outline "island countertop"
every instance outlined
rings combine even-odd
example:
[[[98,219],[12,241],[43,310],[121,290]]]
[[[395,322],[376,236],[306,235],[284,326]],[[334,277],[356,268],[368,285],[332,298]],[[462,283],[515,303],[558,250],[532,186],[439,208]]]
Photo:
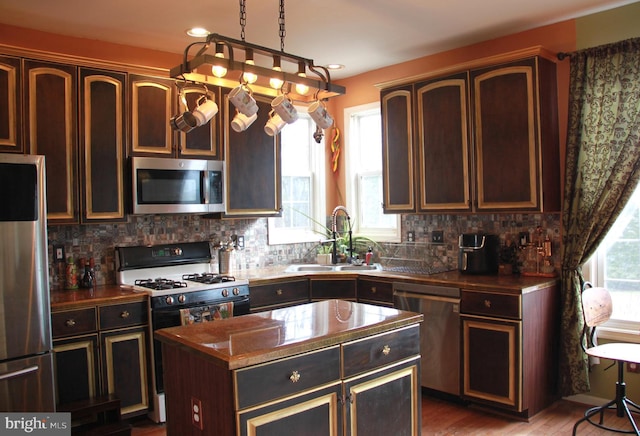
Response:
[[[267,362],[377,334],[420,322],[424,319],[421,314],[383,307],[341,300],[326,300],[317,302],[209,322],[168,328],[155,331],[154,337],[160,341],[186,350],[206,358],[218,365],[230,370]]]

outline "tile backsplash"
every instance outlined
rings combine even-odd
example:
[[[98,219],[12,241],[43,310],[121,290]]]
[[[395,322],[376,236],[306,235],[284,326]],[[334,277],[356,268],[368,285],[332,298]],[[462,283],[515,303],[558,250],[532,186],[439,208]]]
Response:
[[[294,263],[315,262],[316,243],[268,245],[267,218],[247,219],[212,219],[197,215],[131,215],[126,222],[119,223],[61,226],[48,226],[51,288],[56,289],[64,288],[64,281],[59,269],[63,265],[54,263],[53,246],[64,246],[65,258],[71,256],[76,261],[81,258],[94,257],[96,265],[96,280],[98,285],[115,283],[115,246],[148,245],[197,241],[209,241],[215,243],[226,240],[232,235],[243,235],[245,239],[245,248],[236,252],[236,269],[242,270]],[[481,232],[500,234],[501,243],[517,242],[520,234],[526,233],[532,238],[549,236],[552,244],[552,260],[557,270],[559,266],[560,230],[560,214],[497,214],[475,215],[430,215],[408,214],[402,216],[402,242],[380,243],[381,251],[374,253],[374,261],[390,267],[401,265],[427,272],[457,269],[458,235],[462,233]],[[431,234],[435,229],[443,232],[443,243],[431,243]],[[408,233],[412,232],[412,241],[408,242]]]

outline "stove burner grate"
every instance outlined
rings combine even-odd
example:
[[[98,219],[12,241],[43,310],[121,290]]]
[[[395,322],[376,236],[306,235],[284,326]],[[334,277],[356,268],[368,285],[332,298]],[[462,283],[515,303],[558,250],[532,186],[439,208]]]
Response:
[[[205,273],[199,274],[185,274],[182,276],[182,280],[192,281],[205,284],[211,284],[227,282],[231,282],[235,281],[235,277],[225,275],[210,273]]]
[[[155,279],[141,279],[135,280],[134,285],[144,287],[153,290],[163,290],[179,288],[186,288],[188,284],[182,281],[178,281],[162,278],[157,278]]]

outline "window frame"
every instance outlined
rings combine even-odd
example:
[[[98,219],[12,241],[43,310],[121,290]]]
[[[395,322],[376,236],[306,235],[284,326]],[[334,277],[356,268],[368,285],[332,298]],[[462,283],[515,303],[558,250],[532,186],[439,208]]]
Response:
[[[395,214],[395,228],[365,228],[361,226],[358,217],[361,216],[359,196],[360,174],[369,175],[377,172],[368,171],[357,172],[355,162],[358,162],[358,156],[360,144],[352,130],[353,117],[358,115],[376,111],[381,114],[380,101],[345,108],[344,113],[344,142],[346,153],[344,153],[345,163],[345,175],[346,207],[355,218],[352,223],[354,235],[367,237],[378,242],[401,242],[401,214]],[[382,169],[381,167],[379,173],[382,178]],[[382,148],[380,152],[382,156]]]
[[[268,217],[268,228],[267,241],[268,245],[294,244],[295,243],[316,242],[325,238],[323,236],[326,231],[324,226],[326,210],[325,155],[324,141],[317,145],[312,135],[315,130],[315,124],[307,113],[307,106],[295,105],[298,112],[298,123],[302,119],[308,119],[309,123],[309,133],[308,138],[310,149],[311,191],[311,228],[303,231],[289,227],[281,228],[276,227],[276,220],[282,220],[282,217]],[[283,167],[281,175],[285,175]]]
[[[640,319],[634,321],[611,318],[608,322],[598,328],[599,333],[599,337],[606,339],[629,342],[640,343]],[[605,270],[605,262],[607,246],[607,242],[603,241],[595,252],[588,261],[583,264],[582,270],[584,279],[590,282],[595,286],[604,286],[605,278],[604,272]],[[640,184],[636,189],[635,195],[640,195]],[[613,304],[616,305],[615,294]]]

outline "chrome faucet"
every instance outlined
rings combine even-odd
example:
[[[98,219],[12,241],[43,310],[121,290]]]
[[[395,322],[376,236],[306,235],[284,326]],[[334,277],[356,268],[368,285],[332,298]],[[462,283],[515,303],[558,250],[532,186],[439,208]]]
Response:
[[[351,263],[352,258],[353,254],[352,237],[352,228],[349,214],[347,210],[344,206],[340,205],[335,207],[332,213],[332,224],[333,242],[333,246],[332,263],[337,265],[337,249],[336,245],[337,237],[337,218],[338,212],[342,211],[347,219],[348,225],[349,247],[349,255],[347,259],[348,263]]]

